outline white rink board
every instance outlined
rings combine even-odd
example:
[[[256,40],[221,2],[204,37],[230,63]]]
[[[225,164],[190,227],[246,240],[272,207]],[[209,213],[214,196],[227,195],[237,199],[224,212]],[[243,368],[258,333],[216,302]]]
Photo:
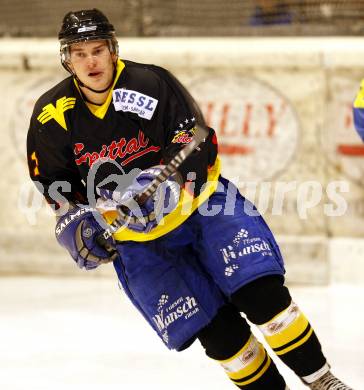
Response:
[[[296,283],[326,283],[332,280],[364,282],[363,262],[364,212],[364,193],[363,188],[364,154],[353,155],[347,152],[348,148],[362,145],[353,127],[350,107],[364,73],[364,40],[357,38],[340,38],[300,39],[296,38],[170,39],[121,39],[119,43],[122,58],[161,65],[174,72],[190,90],[201,106],[208,121],[217,130],[225,177],[238,178],[239,185],[246,196],[256,203],[278,238],[285,256],[289,280]],[[66,75],[58,61],[58,46],[55,40],[26,39],[12,40],[0,40],[0,80],[3,91],[0,104],[2,111],[1,131],[3,139],[0,156],[2,175],[0,197],[1,242],[0,273],[12,272],[71,274],[76,272],[75,267],[55,242],[53,235],[54,220],[44,204],[36,214],[25,214],[18,207],[30,201],[29,190],[33,188],[28,179],[25,161],[25,139],[30,115],[35,99],[43,92]],[[348,206],[342,216],[327,217],[326,209],[337,205],[327,186],[334,181],[341,181],[345,192],[335,193]],[[291,185],[278,211],[274,208],[283,182]],[[315,206],[309,207],[311,188],[321,195]],[[349,250],[346,239],[358,246],[359,250]],[[105,269],[95,274],[109,274],[111,270]]]

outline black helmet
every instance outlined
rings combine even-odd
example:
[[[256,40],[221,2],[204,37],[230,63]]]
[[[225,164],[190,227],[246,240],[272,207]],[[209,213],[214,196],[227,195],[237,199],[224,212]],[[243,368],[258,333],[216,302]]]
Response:
[[[97,9],[90,9],[92,10],[71,11],[64,16],[61,29],[58,35],[58,38],[60,42],[60,50],[62,65],[68,70],[66,63],[69,55],[69,46],[74,43],[92,40],[108,40],[110,51],[113,53],[118,54],[118,47],[115,35],[115,30],[113,26],[102,12]]]
[[[58,36],[61,45],[67,45],[81,41],[97,39],[110,39],[114,38],[115,32],[113,25],[108,20],[106,16],[100,11],[96,9],[84,10],[74,12],[72,11],[66,14],[63,20],[62,26]]]

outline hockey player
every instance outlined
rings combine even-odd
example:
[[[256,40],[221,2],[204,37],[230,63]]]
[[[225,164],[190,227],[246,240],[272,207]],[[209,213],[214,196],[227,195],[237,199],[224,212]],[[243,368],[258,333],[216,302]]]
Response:
[[[354,102],[353,109],[353,115],[354,125],[359,135],[364,142],[364,80],[362,80],[359,91]]]
[[[216,136],[212,128],[205,141],[180,167],[179,172],[164,183],[166,199],[170,200],[167,213],[161,191],[131,211],[127,226],[114,234],[107,244],[117,249],[112,258],[115,269],[126,294],[169,349],[181,351],[198,339],[209,357],[217,361],[237,388],[249,390],[285,390],[286,384],[264,347],[253,335],[241,312],[262,331],[267,342],[275,353],[313,390],[349,389],[331,373],[314,330],[284,285],[284,265],[279,249],[271,232],[262,218],[229,181],[221,177]],[[140,64],[118,58],[118,47],[113,27],[100,11],[94,9],[67,13],[59,33],[61,62],[71,75],[40,97],[35,106],[30,125],[27,142],[30,176],[57,214],[56,238],[81,268],[92,269],[110,260],[111,253],[96,241],[103,229],[99,223],[101,216],[90,201],[97,193],[109,198],[110,204],[129,199],[150,183],[163,166],[193,138],[196,124],[205,125],[200,110],[185,88],[166,70],[157,66]],[[98,210],[107,210],[108,200],[98,197]],[[112,212],[105,212],[105,218],[111,219]],[[121,182],[128,188],[119,192]],[[163,212],[156,212],[156,203]]]

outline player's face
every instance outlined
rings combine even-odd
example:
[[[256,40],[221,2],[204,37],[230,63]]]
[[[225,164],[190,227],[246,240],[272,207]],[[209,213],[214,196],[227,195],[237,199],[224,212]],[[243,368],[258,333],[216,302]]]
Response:
[[[110,53],[107,41],[103,40],[94,40],[96,41],[81,42],[72,45],[70,49],[70,66],[80,80],[86,85],[97,90],[101,90],[107,87],[110,83],[112,79],[114,70],[114,63],[116,59],[116,55]]]

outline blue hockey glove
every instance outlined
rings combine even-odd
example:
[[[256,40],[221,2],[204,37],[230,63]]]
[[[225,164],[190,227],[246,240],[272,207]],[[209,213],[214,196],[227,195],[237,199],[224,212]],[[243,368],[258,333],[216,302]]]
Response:
[[[139,205],[135,202],[131,209],[126,212],[130,218],[127,223],[127,227],[132,230],[146,233],[150,231],[156,226],[163,217],[175,209],[178,203],[180,194],[180,187],[181,181],[177,175],[170,177],[158,187],[157,191],[143,204]],[[156,166],[143,171],[136,177],[132,183],[121,196],[121,204],[141,192],[147,187],[160,172],[163,166]]]
[[[65,247],[80,268],[85,268],[88,270],[95,268],[101,264],[112,261],[110,254],[103,248],[97,244],[96,239],[103,229],[94,217],[92,212],[97,212],[89,206],[74,207],[58,219],[55,230],[56,237],[61,246]],[[113,246],[113,239],[109,238],[107,243]]]

